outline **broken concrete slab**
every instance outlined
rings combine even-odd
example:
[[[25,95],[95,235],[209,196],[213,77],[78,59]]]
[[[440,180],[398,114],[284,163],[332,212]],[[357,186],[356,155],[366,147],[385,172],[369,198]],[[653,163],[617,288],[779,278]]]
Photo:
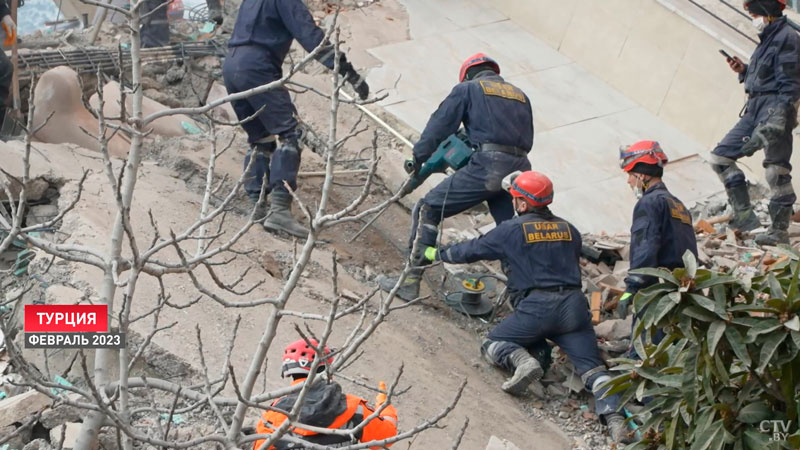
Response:
[[[181,114],[166,116],[155,120],[148,125],[148,130],[152,130],[154,134],[170,137],[183,136],[189,134],[183,124],[186,123],[189,128],[193,127],[197,129],[197,123],[188,116]],[[118,117],[121,112],[121,96],[119,83],[113,81],[106,84],[103,88],[104,105],[103,110],[103,114],[107,117]],[[147,116],[151,114],[169,109],[168,107],[145,96],[142,104],[143,116]],[[89,100],[90,105],[94,108],[99,108],[99,99],[96,93]],[[126,110],[129,114],[132,110],[132,96],[126,96]]]
[[[507,440],[499,438],[493,435],[492,435],[489,440],[486,450],[521,450],[516,445]]]
[[[43,410],[52,403],[51,399],[45,395],[35,390],[31,390],[24,393],[0,401],[0,427],[8,426],[18,422],[22,422],[29,416]]]
[[[97,140],[86,133],[98,135],[98,120],[86,109],[82,100],[82,92],[77,73],[68,67],[61,66],[50,70],[41,75],[34,90],[34,111],[33,124],[34,128],[42,126],[35,135],[37,139],[49,143],[73,143],[82,147],[96,151],[100,151],[100,146]],[[119,133],[114,134],[109,130],[106,134],[111,137],[108,143],[108,151],[113,157],[124,158],[130,145],[129,141]]]
[[[59,448],[66,450],[70,450],[74,448],[78,436],[82,425],[81,423],[69,422],[54,428],[50,430],[50,441]]]
[[[46,409],[42,414],[39,421],[45,428],[52,429],[69,422],[76,422],[81,421],[86,414],[86,410],[82,410],[72,406],[63,404],[55,407]]]
[[[74,288],[63,285],[52,285],[47,288],[45,292],[48,304],[57,305],[75,305],[80,303],[83,299],[84,293]]]
[[[35,178],[27,181],[25,197],[27,201],[37,201],[41,199],[46,191],[49,187],[49,183],[42,178]],[[22,183],[20,183],[16,180],[7,178],[4,173],[0,173],[0,184],[7,183],[11,193],[11,197],[14,201],[18,201],[22,189]],[[9,201],[4,189],[0,189],[0,201]]]
[[[598,338],[615,341],[627,338],[630,336],[632,324],[632,315],[630,315],[624,319],[615,319],[607,320],[596,325],[595,326],[595,333]]]
[[[24,446],[21,450],[52,450],[52,447],[47,440],[43,439],[35,439]]]

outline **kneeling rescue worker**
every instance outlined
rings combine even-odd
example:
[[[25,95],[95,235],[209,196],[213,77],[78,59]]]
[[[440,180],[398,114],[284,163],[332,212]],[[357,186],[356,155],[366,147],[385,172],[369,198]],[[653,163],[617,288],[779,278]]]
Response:
[[[570,358],[586,387],[595,397],[595,408],[600,420],[608,426],[612,439],[621,443],[628,440],[624,418],[617,411],[620,405],[619,394],[602,398],[607,389],[601,386],[611,378],[598,350],[596,336],[591,321],[588,302],[581,290],[581,276],[579,259],[581,254],[581,235],[575,227],[565,220],[552,214],[548,207],[553,200],[553,186],[549,178],[539,172],[527,171],[511,179],[509,190],[517,217],[502,223],[482,237],[437,250],[434,246],[425,248],[425,257],[431,261],[439,260],[449,263],[471,263],[482,260],[501,260],[508,276],[507,285],[514,311],[490,332],[481,349],[483,355],[490,363],[513,372],[513,376],[502,385],[503,390],[513,395],[525,393],[529,384],[543,375],[542,366],[526,349],[536,348],[548,339],[556,343]]]
[[[368,408],[366,400],[342,392],[341,386],[335,382],[317,382],[309,390],[298,416],[298,422],[315,427],[346,430],[357,426],[385,403],[386,395],[381,393],[377,395],[375,409]],[[343,447],[361,442],[381,441],[397,435],[397,413],[394,405],[387,405],[380,414],[352,436],[317,433],[299,428],[292,428],[279,440],[271,445],[267,450],[302,450],[308,448],[303,445],[303,441],[330,447]],[[317,356],[316,352],[305,340],[301,339],[288,345],[284,352],[282,367],[282,377],[292,376],[292,386],[305,382],[309,374],[310,367]],[[257,434],[271,434],[282,425],[288,417],[280,412],[267,410],[263,414],[256,428]],[[275,408],[290,412],[300,391],[278,399],[271,405]],[[323,372],[334,361],[327,346],[323,350],[323,360],[317,365],[317,372]],[[262,439],[254,443],[253,450],[259,450],[266,440]],[[390,447],[392,443],[375,446],[370,449]],[[311,344],[318,348],[318,341],[311,339]]]

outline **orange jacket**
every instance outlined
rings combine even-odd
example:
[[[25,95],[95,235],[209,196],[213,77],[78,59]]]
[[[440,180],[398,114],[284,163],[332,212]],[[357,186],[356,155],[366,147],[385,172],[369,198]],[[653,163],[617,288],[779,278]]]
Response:
[[[365,400],[355,396],[341,394],[341,389],[337,383],[318,383],[310,389],[306,402],[311,404],[301,410],[299,421],[311,425],[334,429],[351,429],[359,424],[375,411],[368,407]],[[380,416],[372,420],[355,435],[359,443],[390,438],[397,434],[397,413],[394,405],[389,405],[381,412]],[[347,436],[326,435],[295,427],[287,433],[318,444],[337,446],[336,444],[353,443]],[[267,410],[263,414],[255,429],[258,434],[270,434],[280,427],[288,417],[278,412]],[[279,442],[270,446],[269,450],[298,449],[302,448],[287,442]],[[276,400],[273,404],[274,407],[283,401],[287,410],[293,404],[296,394]],[[253,450],[257,450],[264,442],[263,438],[254,443]],[[331,414],[332,408],[345,411],[335,416]],[[328,391],[321,394],[324,398],[318,398],[314,395],[322,390]],[[306,381],[303,379],[293,381],[292,385]],[[384,447],[369,447],[376,450]],[[325,417],[333,417],[332,421]]]

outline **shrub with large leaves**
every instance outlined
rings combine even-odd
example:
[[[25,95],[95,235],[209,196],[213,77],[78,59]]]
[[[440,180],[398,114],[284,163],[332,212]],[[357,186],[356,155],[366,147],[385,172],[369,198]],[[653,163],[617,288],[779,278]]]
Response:
[[[613,369],[623,372],[610,381],[608,395],[621,392],[624,403],[634,398],[647,404],[641,417],[648,417],[641,429],[644,439],[628,448],[672,449],[685,448],[693,450],[724,449],[800,448],[798,417],[800,413],[800,321],[800,255],[790,250],[783,250],[790,257],[763,275],[745,277],[699,269],[693,255],[688,251],[684,257],[685,267],[670,271],[663,269],[639,269],[636,273],[658,277],[660,282],[639,292],[634,299],[635,311],[645,311],[634,331],[633,345],[643,360],[617,359],[619,365]],[[663,329],[667,336],[657,345],[652,344],[657,329]],[[773,428],[785,433],[780,441],[774,441]]]

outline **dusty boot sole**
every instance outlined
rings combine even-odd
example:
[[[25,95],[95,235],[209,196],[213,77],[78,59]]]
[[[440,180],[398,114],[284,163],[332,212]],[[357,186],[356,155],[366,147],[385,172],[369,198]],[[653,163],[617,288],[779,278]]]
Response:
[[[776,246],[780,244],[790,244],[788,234],[784,236],[776,236],[770,233],[764,233],[756,236],[754,240],[757,245],[766,246]]]
[[[262,224],[265,230],[272,233],[283,233],[300,238],[307,238],[309,233],[305,232],[296,232],[288,230],[286,228],[266,222]]]
[[[538,361],[534,360],[532,361],[528,361],[516,368],[513,376],[502,385],[502,390],[509,394],[516,396],[524,395],[527,391],[530,383],[541,378],[543,374],[543,370]]]
[[[415,289],[401,285],[396,294],[396,297],[404,301],[409,302],[419,297],[419,286]],[[397,277],[388,277],[381,275],[376,281],[378,282],[380,289],[387,293],[392,290],[397,282]],[[408,282],[408,276],[405,281]]]

